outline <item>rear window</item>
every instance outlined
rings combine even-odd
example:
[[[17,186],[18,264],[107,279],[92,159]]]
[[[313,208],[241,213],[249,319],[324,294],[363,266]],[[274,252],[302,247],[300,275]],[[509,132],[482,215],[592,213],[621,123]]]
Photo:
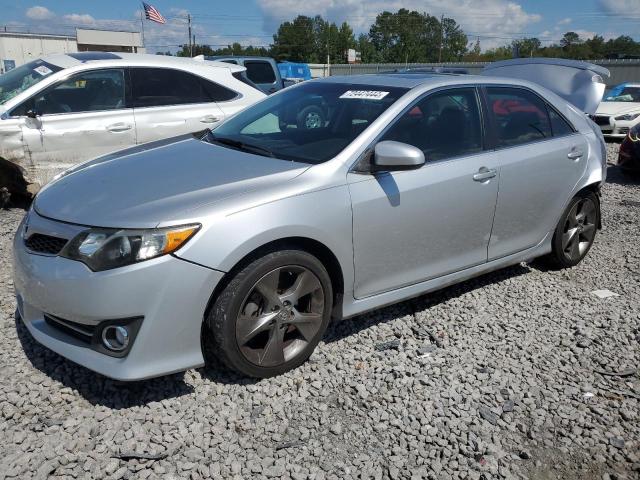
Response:
[[[244,64],[247,70],[247,75],[250,80],[258,84],[273,83],[276,81],[276,77],[273,68],[269,62],[261,61],[245,61]]]
[[[548,110],[552,128],[553,136],[555,137],[569,135],[575,132],[574,128],[559,114],[553,108],[549,107]]]
[[[497,147],[506,147],[519,145],[546,139],[552,137],[552,131],[546,104],[542,99],[528,90],[505,87],[488,87],[487,91],[489,103],[490,114],[493,118],[496,134]]]
[[[237,93],[223,86],[184,71],[158,68],[132,68],[131,73],[134,107],[148,107],[203,103],[229,100],[236,97]]]

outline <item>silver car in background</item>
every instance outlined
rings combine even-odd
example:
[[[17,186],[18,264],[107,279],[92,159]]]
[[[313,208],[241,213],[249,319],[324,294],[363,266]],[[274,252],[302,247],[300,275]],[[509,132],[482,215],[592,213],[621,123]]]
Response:
[[[262,378],[279,374],[304,363],[321,339],[331,318],[347,318],[494,270],[540,257],[556,268],[576,266],[590,249],[600,223],[599,189],[606,177],[603,135],[587,116],[604,87],[590,64],[576,63],[547,66],[558,71],[548,86],[572,84],[586,90],[568,102],[545,86],[544,76],[535,83],[517,78],[521,65],[500,69],[503,77],[429,74],[396,74],[332,77],[288,88],[246,109],[202,137],[187,136],[144,145],[91,161],[69,171],[38,193],[14,240],[14,277],[19,316],[37,341],[71,360],[107,376],[124,380],[142,379],[200,366],[213,355],[243,374]],[[307,129],[296,124],[296,114],[308,104],[321,105],[329,113],[324,124]],[[572,91],[558,91],[570,99]]]

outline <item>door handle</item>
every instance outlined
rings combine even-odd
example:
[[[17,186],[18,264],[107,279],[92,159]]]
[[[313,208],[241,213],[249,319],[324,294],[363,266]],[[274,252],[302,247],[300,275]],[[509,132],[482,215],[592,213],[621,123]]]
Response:
[[[220,121],[220,118],[216,116],[212,115],[206,115],[201,118],[200,117],[200,122],[203,123],[214,123]]]
[[[112,124],[106,127],[107,130],[115,133],[127,131],[132,129],[132,125],[127,123],[121,122],[113,124]]]
[[[576,160],[580,158],[584,155],[583,151],[578,149],[572,149],[567,155],[568,158],[572,160]]]
[[[497,174],[497,170],[495,169],[489,169],[485,167],[481,167],[476,174],[473,175],[473,180],[479,182],[483,182],[495,177]]]

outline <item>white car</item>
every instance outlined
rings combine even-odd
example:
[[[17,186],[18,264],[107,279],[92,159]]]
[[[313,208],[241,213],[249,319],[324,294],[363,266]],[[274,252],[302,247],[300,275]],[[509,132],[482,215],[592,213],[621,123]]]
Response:
[[[42,186],[59,173],[74,165],[89,159],[134,145],[212,128],[228,117],[266,96],[240,76],[245,67],[219,62],[198,62],[191,59],[153,55],[99,52],[82,52],[46,56],[23,65],[0,76],[0,157],[18,165],[27,181]]]
[[[616,138],[624,138],[629,132],[631,128],[640,123],[640,84],[632,84],[628,83],[619,88],[612,94],[606,96],[600,104],[593,118],[600,127],[604,136]]]

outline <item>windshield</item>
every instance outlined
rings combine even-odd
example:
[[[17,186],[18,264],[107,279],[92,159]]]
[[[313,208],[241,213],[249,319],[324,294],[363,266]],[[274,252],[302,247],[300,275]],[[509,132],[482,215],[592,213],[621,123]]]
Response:
[[[0,104],[4,104],[9,100],[52,74],[61,70],[61,68],[41,60],[35,60],[12,70],[0,76]]]
[[[401,96],[408,90],[403,88],[343,83],[309,82],[298,87],[287,89],[241,112],[205,136],[203,140],[265,156],[313,164],[322,163],[336,156]]]
[[[620,92],[616,92],[606,97],[605,102],[640,102],[640,87],[624,87]]]

